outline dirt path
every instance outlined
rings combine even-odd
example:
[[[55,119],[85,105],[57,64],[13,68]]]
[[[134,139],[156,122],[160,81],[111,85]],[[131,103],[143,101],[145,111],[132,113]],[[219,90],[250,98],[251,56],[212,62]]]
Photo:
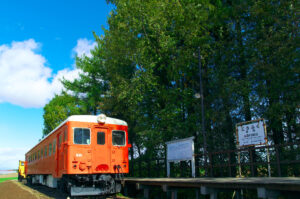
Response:
[[[41,196],[41,195],[36,193],[35,191],[25,187],[23,184],[19,183],[16,181],[9,180],[0,184],[0,198],[3,199],[36,199],[34,198],[41,199],[45,199],[49,198],[45,196]]]
[[[40,185],[28,186],[23,182],[21,183],[15,180],[9,180],[2,183],[0,183],[0,199],[65,199],[69,196],[68,195],[60,192],[59,190]]]

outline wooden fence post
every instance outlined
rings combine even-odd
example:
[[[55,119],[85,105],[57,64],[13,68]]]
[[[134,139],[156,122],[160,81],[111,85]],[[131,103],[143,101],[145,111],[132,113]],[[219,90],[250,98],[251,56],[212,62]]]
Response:
[[[277,166],[278,176],[281,177],[281,173],[280,160],[280,156],[278,148],[278,145],[275,145],[276,158]]]
[[[250,154],[250,159],[251,173],[252,177],[254,177],[254,169],[253,162],[254,164],[253,160],[253,156],[252,149],[251,147],[248,149]]]
[[[212,154],[213,153],[209,152],[209,156],[210,170],[210,177],[213,177],[213,163]]]
[[[229,177],[231,177],[231,159],[230,150],[228,153],[228,165]]]

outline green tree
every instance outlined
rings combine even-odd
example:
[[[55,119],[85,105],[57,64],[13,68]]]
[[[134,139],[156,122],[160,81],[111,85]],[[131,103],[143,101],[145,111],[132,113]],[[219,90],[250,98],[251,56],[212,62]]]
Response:
[[[299,26],[297,20],[296,1],[276,1],[276,3],[272,3],[268,1],[256,1],[252,8],[253,17],[256,22],[255,31],[255,36],[253,40],[254,46],[256,50],[255,59],[255,76],[258,83],[256,90],[261,101],[260,111],[262,116],[268,119],[268,131],[273,133],[272,137],[275,144],[284,143],[286,135],[289,141],[293,141],[292,137],[296,135],[299,130],[299,125],[296,121],[299,116],[300,83],[299,80],[299,50],[297,45],[299,42]]]
[[[44,110],[43,119],[44,117],[44,123],[43,136],[45,136],[51,132],[53,130],[70,115],[83,114],[81,113],[86,112],[80,107],[81,102],[75,97],[66,93],[67,92],[62,92],[62,94],[60,95],[55,95],[48,104],[45,105]]]
[[[97,46],[93,49],[91,51],[92,56],[90,57],[84,55],[81,57],[76,57],[76,68],[81,70],[78,78],[73,81],[65,80],[61,81],[66,89],[73,92],[73,94],[83,102],[82,105],[87,112],[95,115],[99,112],[102,100],[106,93],[108,89],[108,85],[106,79],[106,69],[104,66],[104,61],[103,56],[101,39],[94,34],[95,38],[97,42]]]

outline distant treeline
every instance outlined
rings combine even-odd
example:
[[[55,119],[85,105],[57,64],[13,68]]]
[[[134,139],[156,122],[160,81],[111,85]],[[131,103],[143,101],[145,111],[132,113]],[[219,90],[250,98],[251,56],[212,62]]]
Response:
[[[269,142],[279,144],[300,140],[300,112],[299,15],[297,15],[297,0],[246,0],[242,1],[200,0],[153,0],[149,1],[135,0],[107,0],[115,6],[108,19],[109,29],[105,30],[104,36],[98,36],[94,33],[95,39],[98,45],[91,51],[92,56],[76,57],[76,67],[82,70],[80,77],[72,81],[62,80],[66,91],[54,97],[44,108],[44,135],[46,135],[68,116],[75,114],[97,114],[101,113],[127,121],[129,128],[129,141],[134,145],[130,153],[131,159],[139,157],[154,159],[164,157],[165,149],[164,143],[174,139],[195,136],[197,152],[202,152],[203,140],[201,128],[201,98],[204,97],[205,123],[208,151],[217,151],[236,148],[235,123],[260,118],[266,119]],[[199,65],[202,69],[203,94],[200,98]]]

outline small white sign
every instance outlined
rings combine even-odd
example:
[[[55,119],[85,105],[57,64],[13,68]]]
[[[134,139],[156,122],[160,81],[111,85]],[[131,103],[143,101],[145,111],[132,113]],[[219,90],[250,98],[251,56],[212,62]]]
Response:
[[[258,120],[257,120],[246,122],[248,123],[243,123],[237,124],[237,135],[238,145],[241,146],[258,145],[267,143],[266,142],[266,138],[265,136],[266,134],[264,126],[264,120],[262,119]]]
[[[191,160],[193,157],[193,151],[194,153],[193,145],[193,141],[194,137],[190,137],[192,138],[181,139],[183,140],[177,140],[165,143],[167,144],[167,161],[176,161],[187,160]]]

